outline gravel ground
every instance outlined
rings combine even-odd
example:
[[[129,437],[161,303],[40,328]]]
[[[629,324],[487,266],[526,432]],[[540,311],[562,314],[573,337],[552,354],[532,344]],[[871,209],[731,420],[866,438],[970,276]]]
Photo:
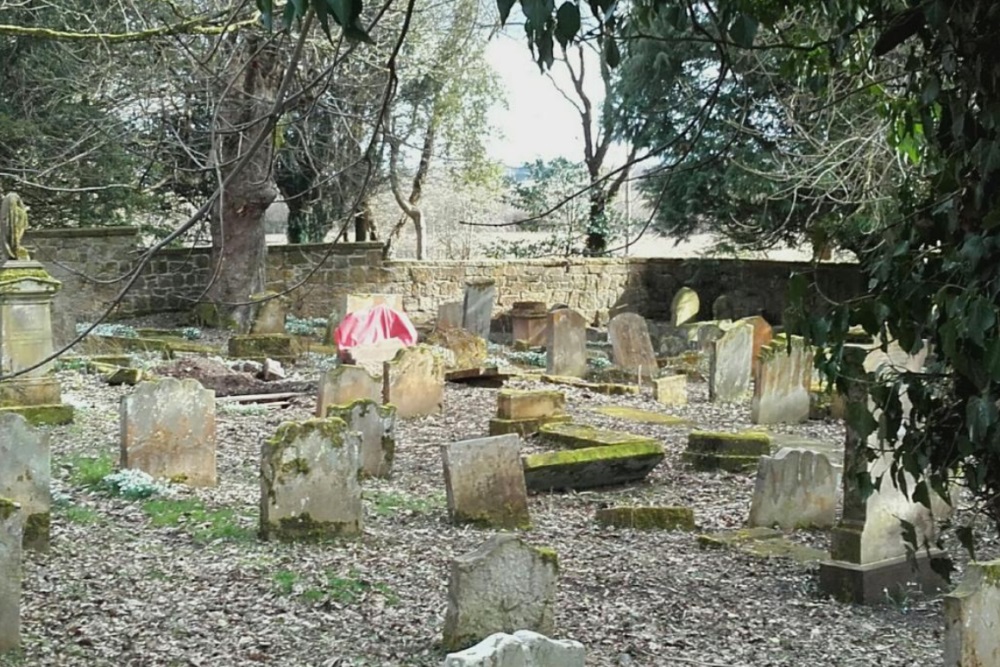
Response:
[[[51,430],[54,486],[60,500],[54,510],[50,554],[26,554],[22,615],[24,652],[17,658],[0,658],[0,665],[305,665],[328,666],[439,665],[449,559],[476,548],[490,533],[447,524],[439,444],[482,435],[496,404],[496,390],[448,385],[443,415],[402,422],[393,479],[365,483],[365,533],[363,539],[319,546],[263,543],[254,537],[259,491],[257,476],[259,445],[284,420],[309,418],[314,405],[310,397],[281,409],[218,410],[218,488],[171,491],[176,500],[200,501],[204,509],[155,526],[144,501],[129,501],[88,490],[79,483],[82,456],[118,456],[118,398],[130,388],[109,388],[94,376],[62,371],[63,395],[78,408],[76,423]],[[851,607],[817,597],[814,566],[698,548],[693,535],[598,528],[593,521],[594,508],[621,503],[682,504],[693,507],[702,530],[740,528],[748,514],[753,475],[692,473],[679,462],[689,427],[642,424],[604,417],[591,409],[604,403],[663,411],[649,396],[605,397],[566,387],[569,410],[576,421],[652,435],[664,443],[668,455],[644,484],[606,491],[531,496],[532,527],[523,538],[558,550],[561,567],[555,635],[580,640],[588,647],[587,665],[788,665],[899,666],[941,663],[942,623],[940,602],[911,599],[877,608]],[[669,409],[699,428],[733,430],[749,427],[749,405],[721,407],[707,403],[705,385],[693,384],[687,407]],[[813,422],[781,431],[840,442],[844,433],[838,424]],[[825,534],[805,534],[795,539],[826,547]],[[309,380],[316,372],[298,369]],[[539,386],[518,381],[512,387]]]

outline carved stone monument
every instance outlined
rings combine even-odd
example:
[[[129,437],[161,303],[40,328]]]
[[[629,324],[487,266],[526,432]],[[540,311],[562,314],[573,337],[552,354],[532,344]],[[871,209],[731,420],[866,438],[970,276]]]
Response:
[[[8,193],[0,204],[0,337],[0,411],[18,412],[34,424],[64,424],[72,421],[72,407],[61,404],[61,389],[56,379],[51,376],[51,363],[39,364],[54,352],[51,319],[51,301],[62,284],[51,277],[40,263],[31,260],[21,242],[27,223],[26,211],[17,194]]]

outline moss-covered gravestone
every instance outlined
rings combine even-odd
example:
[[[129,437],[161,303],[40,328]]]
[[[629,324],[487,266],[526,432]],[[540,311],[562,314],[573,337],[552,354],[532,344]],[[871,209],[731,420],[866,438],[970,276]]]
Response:
[[[274,436],[262,445],[260,475],[261,492],[260,505],[260,534],[262,539],[297,540],[317,540],[334,537],[359,535],[362,530],[362,505],[359,479],[361,436],[340,419],[329,418],[281,423]]]
[[[234,335],[228,341],[228,356],[233,358],[260,361],[269,358],[281,361],[294,361],[296,355],[293,338],[283,333]]]
[[[328,407],[332,405],[348,405],[358,400],[369,400],[381,403],[383,389],[381,377],[373,375],[364,367],[352,365],[341,365],[324,371],[319,383],[316,408],[316,417],[325,417]]]
[[[332,405],[328,407],[326,416],[341,419],[348,424],[349,430],[361,433],[361,447],[360,460],[361,472],[364,477],[377,478],[386,478],[390,476],[395,455],[396,445],[396,408],[391,405],[381,405],[374,400],[356,400],[347,406]]]
[[[730,472],[744,472],[754,469],[762,456],[769,455],[771,450],[771,438],[766,432],[746,431],[737,433],[719,432],[693,431],[689,433],[686,451],[682,453],[682,460],[692,465],[694,469],[703,471],[722,470]]]
[[[661,507],[615,507],[598,509],[595,515],[595,519],[598,525],[641,530],[692,531],[696,528],[693,510],[689,508],[677,506]]]
[[[0,413],[0,497],[10,498],[21,505],[21,514],[24,518],[23,541],[24,548],[43,552],[48,551],[49,545],[51,495],[50,490],[50,452],[47,433],[42,433],[32,428],[25,418],[16,414]]]
[[[141,470],[156,478],[163,478],[192,486],[216,486],[215,392],[204,388],[197,380],[166,377],[157,381],[140,383],[131,394],[122,398],[120,407],[121,451],[121,467]]]
[[[8,651],[17,648],[20,642],[21,558],[23,529],[19,505],[9,498],[0,497],[0,652]]]
[[[548,452],[528,455],[522,459],[526,485],[529,491],[536,492],[573,490],[611,486],[641,481],[664,459],[663,445],[654,441],[645,440],[631,444],[618,444],[588,447],[569,451]]]
[[[395,404],[399,418],[407,418],[424,416],[441,413],[444,395],[444,360],[429,347],[422,345],[417,345],[399,351],[393,360],[385,363],[383,369],[383,403]]]
[[[530,525],[525,482],[520,460],[520,437],[509,434],[441,445],[449,518],[455,524],[471,524],[481,527],[510,528],[524,528]]]
[[[761,348],[757,370],[754,380],[754,388],[751,406],[751,419],[754,424],[801,423],[808,420],[810,404],[810,391],[813,363],[813,352],[798,335],[789,338],[779,337]]]
[[[497,534],[474,551],[456,558],[451,563],[448,593],[448,604],[443,635],[444,648],[451,650],[466,648],[497,632],[513,633],[517,630],[529,630],[551,636],[555,628],[555,603],[559,568],[557,554],[549,549],[533,547],[512,534]]]

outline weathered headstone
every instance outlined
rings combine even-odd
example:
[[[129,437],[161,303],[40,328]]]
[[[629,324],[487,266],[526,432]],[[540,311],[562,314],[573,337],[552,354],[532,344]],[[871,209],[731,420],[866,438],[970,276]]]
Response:
[[[969,564],[961,583],[955,590],[944,597],[945,634],[944,649],[944,667],[983,667],[1000,665],[1000,559],[988,562],[973,562]]]
[[[448,510],[451,521],[457,524],[468,523],[482,527],[513,528],[525,527],[530,524],[525,483],[520,457],[520,436],[508,434],[441,445]]]
[[[945,560],[943,554],[932,547],[926,550],[923,545],[936,543],[937,527],[933,512],[922,504],[913,501],[891,483],[890,470],[892,455],[889,451],[869,462],[865,442],[847,421],[844,452],[842,517],[831,534],[831,560],[820,564],[819,588],[822,592],[842,600],[868,604],[882,601],[887,592],[893,594],[907,588],[910,583],[917,583],[927,594],[942,591],[946,584],[934,567],[935,561]],[[867,371],[877,372],[885,363],[915,371],[922,369],[924,354],[912,358],[886,359],[880,352],[869,356],[868,350],[848,345],[844,350],[845,362],[849,367],[863,364]],[[866,389],[861,381],[849,383],[846,399],[849,406],[858,403],[874,407],[868,400]],[[866,495],[859,482],[865,472],[874,480],[885,473],[886,477],[878,490]],[[914,558],[909,556],[902,521],[907,521],[919,546]],[[911,404],[903,392],[901,396],[905,425]],[[877,431],[869,436],[871,447],[879,448]],[[913,478],[907,478],[908,489],[913,489]]]
[[[0,413],[0,498],[9,498],[21,505],[21,515],[25,523],[23,533],[24,548],[44,552],[49,549],[51,496],[50,488],[51,464],[48,434],[36,431],[23,416],[11,413]]]
[[[369,399],[362,399],[345,406],[329,405],[325,416],[343,420],[351,431],[361,433],[360,469],[363,476],[375,478],[386,478],[390,476],[395,455],[396,441],[396,411],[393,405],[381,405],[376,401]]]
[[[512,633],[522,628],[550,636],[554,630],[554,611],[558,574],[558,560],[555,551],[530,546],[514,535],[501,533],[491,538],[474,551],[452,560],[449,583],[448,604],[443,635],[445,649],[455,649],[469,646],[496,632]]]
[[[712,304],[712,318],[715,320],[731,320],[736,318],[737,307],[733,298],[726,293],[717,297]]]
[[[808,450],[783,448],[772,457],[766,456],[759,460],[756,481],[750,509],[749,523],[750,527],[779,527],[784,530],[793,530],[799,528],[831,528],[835,523],[839,475],[825,455]]]
[[[454,301],[440,304],[438,307],[438,312],[435,324],[435,329],[439,331],[448,329],[461,328],[463,324],[464,309],[464,305],[463,301]]]
[[[813,356],[812,351],[800,336],[792,336],[790,345],[787,338],[780,337],[763,347],[760,354],[760,364],[755,378],[753,398],[751,405],[751,421],[756,424],[799,423],[807,421],[809,414]]]
[[[678,374],[654,379],[654,400],[664,405],[687,405],[687,376],[682,374]]]
[[[443,667],[585,667],[585,648],[580,642],[569,640],[555,640],[531,631],[519,630],[512,635],[504,633],[495,633],[474,646],[460,652],[447,655]]]
[[[491,435],[514,433],[523,437],[535,433],[545,424],[570,421],[570,416],[565,414],[565,396],[563,392],[555,390],[515,390],[505,389],[498,393],[498,403],[497,416],[489,421],[489,431]]]
[[[700,308],[700,300],[696,291],[688,287],[681,287],[674,296],[671,304],[672,324],[678,326],[692,321],[697,318]]]
[[[773,330],[771,326],[763,316],[752,316],[741,319],[737,322],[742,323],[746,323],[753,326],[752,369],[751,371],[752,377],[756,377],[757,370],[759,366],[759,359],[762,348],[773,340]]]
[[[18,648],[20,640],[21,559],[23,535],[23,525],[19,505],[11,499],[0,497],[0,653]]]
[[[729,402],[740,401],[744,399],[750,387],[753,334],[753,327],[748,324],[739,324],[725,331],[722,336],[712,343],[710,348],[709,401],[718,402]]]
[[[444,393],[444,361],[431,349],[423,345],[417,345],[400,351],[394,359],[384,364],[383,377],[383,402],[396,406],[398,418],[407,418],[438,414],[442,408]]]
[[[545,344],[546,340],[547,315],[548,311],[545,302],[531,301],[515,302],[512,306],[511,313],[513,341],[522,341],[530,347],[541,346]]]
[[[270,291],[250,296],[252,301],[263,301],[259,307],[251,327],[250,334],[284,334],[287,307],[286,298],[275,293]]]
[[[342,419],[310,419],[301,423],[287,422],[280,425],[274,436],[263,444],[261,452],[260,483],[260,534],[263,539],[298,540],[316,540],[332,537],[358,535],[362,529],[362,511],[361,488],[358,478],[360,463],[361,434],[351,430]]]
[[[342,365],[327,370],[323,373],[319,384],[316,408],[316,417],[325,417],[327,406],[332,405],[348,405],[357,400],[372,400],[380,403],[382,399],[382,379],[373,375],[363,367],[351,365]]]
[[[569,451],[545,452],[527,455],[522,460],[526,486],[530,492],[539,492],[573,490],[611,486],[641,481],[664,459],[664,447],[658,442],[644,439],[631,444],[598,445]]]
[[[582,315],[576,311],[568,308],[553,311],[548,314],[547,337],[547,374],[559,376],[586,377],[588,370],[586,344],[586,321]]]
[[[197,380],[166,377],[156,382],[141,382],[131,394],[121,398],[120,414],[121,467],[141,470],[156,478],[163,478],[193,486],[214,486],[216,482],[215,392],[204,388]]]
[[[462,370],[482,367],[486,362],[488,350],[486,340],[462,328],[447,328],[435,330],[426,340],[426,344],[437,346],[449,350],[453,353],[453,361],[445,365],[450,369]]]
[[[620,313],[611,319],[608,325],[608,337],[612,347],[613,360],[616,365],[631,372],[635,372],[640,379],[650,379],[656,375],[658,368],[646,321],[642,316],[634,313]]]
[[[746,431],[737,433],[701,431],[690,431],[687,446],[681,456],[682,460],[692,465],[695,469],[704,471],[721,469],[731,472],[741,472],[755,468],[762,457],[771,453],[771,438],[766,432]]]
[[[496,302],[496,284],[492,281],[471,282],[466,285],[463,304],[463,328],[487,340],[489,339],[493,308]]]

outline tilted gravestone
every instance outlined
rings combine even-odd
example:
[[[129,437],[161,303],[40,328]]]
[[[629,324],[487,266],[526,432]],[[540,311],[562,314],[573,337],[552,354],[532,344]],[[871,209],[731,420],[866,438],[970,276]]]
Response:
[[[298,540],[314,540],[332,537],[358,535],[362,529],[362,511],[361,488],[359,481],[361,434],[354,431],[341,419],[330,418],[282,423],[273,437],[262,445],[260,472],[260,534],[263,539]]]
[[[361,436],[360,468],[363,477],[386,478],[390,476],[395,455],[396,441],[396,408],[390,405],[381,405],[377,402],[369,399],[362,399],[345,406],[332,405],[328,407],[326,416],[341,419],[348,425],[349,430],[359,432]]]
[[[608,339],[612,346],[612,354],[615,365],[628,371],[636,373],[640,381],[652,379],[657,373],[658,367],[655,354],[649,334],[646,320],[640,315],[633,313],[620,313],[611,319],[608,325]]]
[[[711,402],[737,402],[744,399],[750,388],[753,334],[753,327],[747,324],[738,324],[727,330],[710,345],[709,397]]]
[[[758,371],[755,376],[754,389],[751,407],[751,421],[756,424],[801,423],[809,420],[810,390],[813,362],[813,353],[800,336],[791,336],[791,341],[783,337],[777,338],[761,349]]]
[[[448,604],[443,635],[445,648],[453,650],[470,646],[497,632],[513,633],[517,630],[529,630],[546,635],[553,635],[558,574],[558,559],[555,551],[530,546],[512,534],[501,533],[492,537],[473,552],[455,558],[451,563],[448,593]]]
[[[214,486],[216,482],[215,392],[204,388],[196,379],[180,380],[168,377],[154,382],[143,382],[136,386],[135,391],[121,399],[121,468],[140,469],[155,478],[163,478],[193,486]]]
[[[19,505],[11,499],[0,497],[0,653],[17,648],[20,642],[21,556],[22,552],[23,528]]]
[[[980,667],[1000,665],[1000,559],[988,562],[973,562],[969,564],[961,584],[944,598],[945,633],[944,652],[944,666],[949,667]]]
[[[493,309],[496,302],[496,284],[492,281],[484,281],[466,284],[463,305],[463,328],[488,341]]]
[[[320,380],[317,398],[316,417],[325,417],[328,405],[348,405],[357,400],[369,400],[381,402],[383,386],[381,377],[374,376],[362,366],[342,365],[325,371]]]
[[[443,667],[584,667],[586,654],[584,646],[580,642],[569,640],[555,640],[531,631],[520,630],[512,634],[495,633],[474,646],[460,652],[447,655]]]
[[[582,378],[586,376],[588,371],[586,343],[586,321],[582,315],[574,310],[565,308],[552,311],[548,314],[547,337],[547,371],[549,375],[578,377]]]
[[[784,530],[792,530],[798,528],[829,528],[833,526],[836,518],[837,494],[839,477],[837,471],[824,454],[802,449],[783,448],[776,453],[774,457],[766,456],[759,460],[757,475],[751,505],[749,523],[750,527],[779,527]]]
[[[700,298],[696,291],[688,287],[681,287],[674,296],[671,305],[672,323],[675,327],[695,320],[700,310]]]
[[[51,496],[50,488],[51,464],[48,434],[40,432],[31,426],[25,418],[17,414],[0,412],[0,498],[9,498],[20,504],[22,516],[25,524],[23,530],[23,545],[25,549],[45,552],[49,549]]]
[[[749,324],[753,327],[752,360],[752,377],[756,377],[757,370],[759,365],[760,354],[763,347],[771,342],[773,338],[773,330],[771,326],[763,316],[752,316],[741,319],[737,322]]]
[[[424,416],[440,413],[442,409],[444,394],[445,361],[430,348],[423,345],[417,345],[400,351],[393,360],[385,363],[383,369],[383,387],[382,402],[395,405],[399,419]]]
[[[524,475],[520,458],[521,438],[514,433],[441,445],[449,517],[452,522],[458,524],[467,523],[482,527],[511,528],[527,527],[530,523]]]
[[[682,374],[672,375],[654,379],[654,400],[663,405],[687,405],[687,376]]]

